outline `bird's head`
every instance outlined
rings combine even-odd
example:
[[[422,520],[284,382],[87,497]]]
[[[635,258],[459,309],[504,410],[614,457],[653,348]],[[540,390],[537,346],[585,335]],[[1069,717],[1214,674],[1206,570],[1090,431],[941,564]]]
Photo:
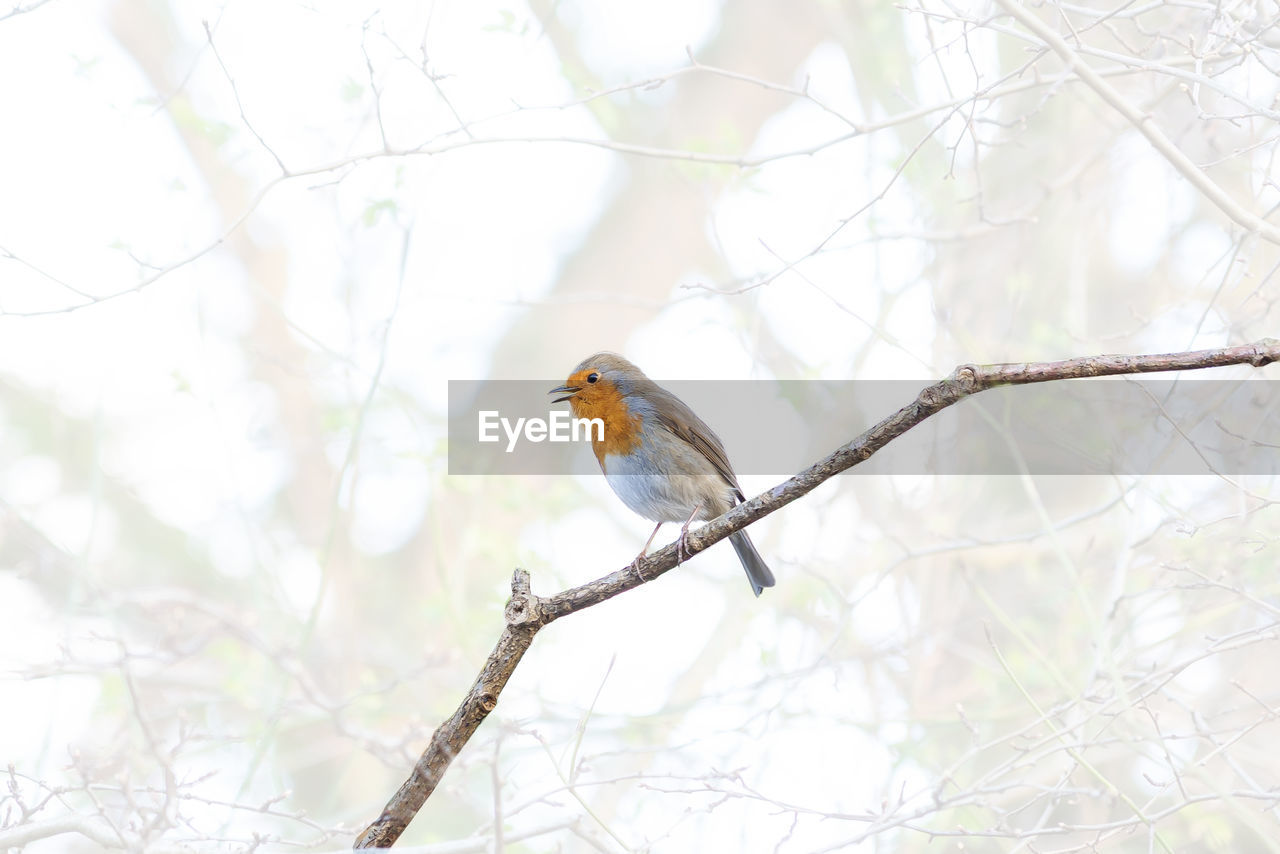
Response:
[[[642,390],[642,386],[649,381],[636,366],[621,356],[611,352],[602,352],[586,358],[572,371],[564,384],[551,390],[549,394],[559,394],[553,402],[568,401],[576,418],[603,418],[608,432],[610,425],[621,426],[636,416],[627,402],[628,397]]]

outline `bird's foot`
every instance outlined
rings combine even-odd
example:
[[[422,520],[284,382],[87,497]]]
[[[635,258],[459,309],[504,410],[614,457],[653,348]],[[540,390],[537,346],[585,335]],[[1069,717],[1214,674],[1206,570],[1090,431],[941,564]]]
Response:
[[[645,577],[640,567],[642,562],[646,556],[646,552],[642,550],[630,564],[630,568],[640,580],[643,583],[647,582],[649,579]]]
[[[688,546],[686,541],[689,530],[689,526],[702,507],[700,502],[693,510],[682,526],[680,535],[676,542],[677,552],[677,565],[681,565],[690,555],[688,553]]]

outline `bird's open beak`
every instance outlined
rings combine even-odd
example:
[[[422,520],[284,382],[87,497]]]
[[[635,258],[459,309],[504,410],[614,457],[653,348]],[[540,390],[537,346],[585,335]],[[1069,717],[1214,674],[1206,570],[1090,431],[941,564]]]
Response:
[[[556,398],[551,402],[556,403],[569,400],[575,396],[577,392],[581,391],[581,387],[563,385],[550,390],[548,393],[553,394],[569,392],[562,397]]]

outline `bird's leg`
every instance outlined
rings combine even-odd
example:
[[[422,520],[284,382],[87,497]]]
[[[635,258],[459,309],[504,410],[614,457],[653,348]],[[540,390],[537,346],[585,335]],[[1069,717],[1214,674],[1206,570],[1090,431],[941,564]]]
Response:
[[[640,553],[641,558],[646,554],[648,549],[651,545],[663,523],[662,521],[658,522],[650,536],[646,542]]]
[[[640,561],[646,556],[647,551],[657,534],[663,523],[659,521],[644,546],[632,563],[631,567],[642,581],[648,581],[644,577],[639,568]]]
[[[693,510],[682,526],[680,536],[677,541],[677,565],[682,564],[686,556],[685,553],[687,549],[685,541],[689,530],[689,526],[699,512],[702,506],[702,502],[699,502]]]

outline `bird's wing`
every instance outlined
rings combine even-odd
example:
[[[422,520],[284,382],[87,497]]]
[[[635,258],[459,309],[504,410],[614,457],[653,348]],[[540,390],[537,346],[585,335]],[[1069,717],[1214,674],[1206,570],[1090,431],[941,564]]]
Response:
[[[721,441],[714,431],[681,400],[669,391],[656,385],[645,393],[655,405],[654,411],[663,426],[698,450],[713,466],[726,482],[733,487],[740,502],[744,498]]]

